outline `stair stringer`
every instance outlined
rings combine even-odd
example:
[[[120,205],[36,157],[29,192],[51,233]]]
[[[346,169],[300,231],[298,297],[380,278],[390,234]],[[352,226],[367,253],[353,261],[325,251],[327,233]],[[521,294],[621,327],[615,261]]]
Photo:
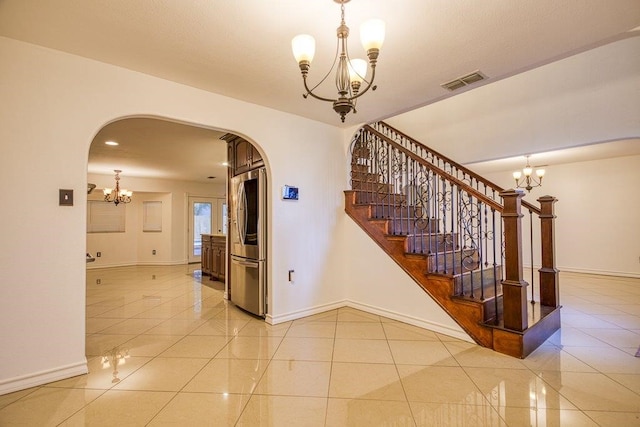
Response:
[[[345,211],[360,227],[367,234],[452,318],[475,342],[484,347],[493,348],[493,329],[483,325],[484,313],[484,303],[478,302],[453,297],[454,278],[426,273],[426,257],[406,253],[406,236],[389,236],[386,232],[385,220],[370,219],[370,205],[355,205],[355,191],[349,189],[345,194]]]

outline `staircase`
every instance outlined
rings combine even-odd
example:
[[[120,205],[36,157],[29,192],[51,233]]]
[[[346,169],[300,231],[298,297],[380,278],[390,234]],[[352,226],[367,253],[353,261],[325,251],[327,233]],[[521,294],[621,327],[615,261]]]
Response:
[[[505,190],[382,122],[362,126],[353,140],[351,147],[351,190],[345,191],[345,210],[364,231],[480,345],[516,357],[524,358],[560,328],[560,314],[558,272],[555,266],[553,197],[547,196],[538,199],[539,208],[522,200],[523,194],[514,190]],[[539,254],[540,267],[537,281],[532,268],[530,284],[537,282],[537,291],[523,278],[523,242],[533,267],[535,255]]]

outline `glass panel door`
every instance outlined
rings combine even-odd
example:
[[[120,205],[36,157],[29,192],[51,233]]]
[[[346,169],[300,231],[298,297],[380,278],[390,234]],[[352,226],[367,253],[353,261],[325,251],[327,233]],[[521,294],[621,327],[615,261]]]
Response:
[[[215,199],[189,198],[189,248],[188,263],[196,263],[201,261],[202,245],[201,234],[212,234],[214,215],[214,207],[216,203]]]

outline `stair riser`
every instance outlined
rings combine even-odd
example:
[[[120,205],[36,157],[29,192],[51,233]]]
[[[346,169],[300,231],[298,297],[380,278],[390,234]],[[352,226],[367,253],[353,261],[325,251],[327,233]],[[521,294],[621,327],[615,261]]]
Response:
[[[387,218],[398,217],[402,215],[409,216],[414,216],[421,215],[422,208],[418,207],[395,206],[388,204],[379,204],[375,205],[370,205],[370,218]]]
[[[401,218],[397,218],[391,221],[389,225],[390,233],[393,234],[404,234],[408,235],[413,234],[434,234],[438,232],[439,228],[436,221],[425,219],[423,220],[410,217],[407,212],[401,212]]]
[[[477,252],[470,254],[466,251],[459,251],[445,253],[431,254],[427,256],[427,272],[432,273],[458,274],[474,270],[479,267],[478,262]]]
[[[439,234],[426,234],[424,235],[419,235],[415,236],[409,235],[407,239],[408,245],[408,253],[429,253],[454,250],[457,245],[457,234],[452,235],[450,234],[445,235]]]
[[[351,175],[352,181],[373,182],[378,182],[382,179],[381,178],[379,174],[375,174],[364,172],[352,172]]]
[[[352,158],[357,159],[369,159],[371,156],[371,152],[369,148],[361,147],[355,147],[352,153]]]
[[[466,295],[470,294],[472,285],[474,290],[474,295],[479,295],[481,286],[485,288],[485,294],[490,295],[494,295],[494,284],[498,284],[498,294],[502,293],[501,284],[501,278],[502,274],[501,267],[497,266],[494,273],[494,268],[486,268],[482,270],[478,270],[460,275],[455,277],[454,292],[457,296],[464,292]]]
[[[392,185],[388,184],[370,181],[369,182],[365,181],[352,181],[352,190],[361,190],[373,192],[386,193],[390,193],[392,190]]]
[[[389,205],[399,206],[404,204],[406,200],[405,196],[401,194],[397,194],[381,193],[369,191],[358,191],[356,194],[356,203],[361,204],[375,203],[391,204]]]

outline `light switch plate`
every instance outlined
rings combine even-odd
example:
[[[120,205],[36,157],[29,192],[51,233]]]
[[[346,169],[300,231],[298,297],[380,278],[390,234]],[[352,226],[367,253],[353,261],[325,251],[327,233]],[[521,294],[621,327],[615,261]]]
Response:
[[[60,189],[59,192],[59,205],[62,206],[73,206],[73,190],[71,189]]]

